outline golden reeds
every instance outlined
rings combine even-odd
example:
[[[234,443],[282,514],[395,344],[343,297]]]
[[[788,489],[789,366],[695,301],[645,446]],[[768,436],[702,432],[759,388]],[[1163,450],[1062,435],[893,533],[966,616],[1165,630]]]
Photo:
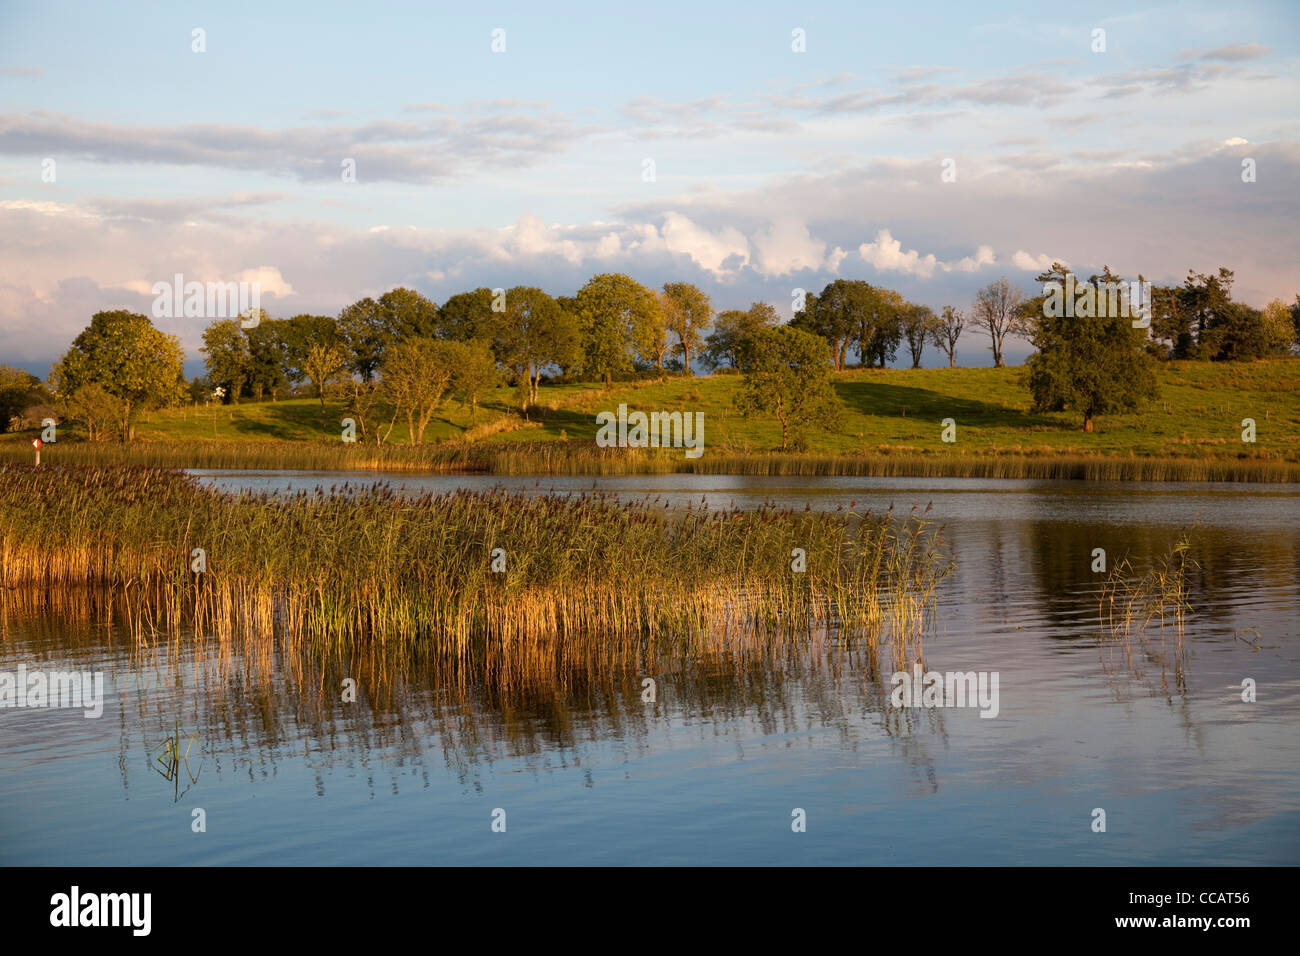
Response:
[[[925,516],[802,512],[767,507],[753,511],[668,508],[657,499],[627,505],[603,494],[524,496],[495,491],[401,497],[386,485],[286,495],[219,493],[180,473],[155,469],[2,465],[0,469],[0,583],[9,588],[97,587],[123,599],[137,639],[189,630],[227,641],[232,635],[282,635],[288,647],[304,644],[339,655],[372,646],[411,647],[462,659],[483,640],[502,650],[495,666],[518,666],[531,655],[552,655],[566,642],[625,653],[667,642],[679,653],[738,641],[760,646],[824,627],[874,642],[885,634],[898,646],[921,638],[938,582],[951,568]]]
[[[363,471],[444,473],[601,475],[690,473],[759,476],[874,476],[959,477],[1050,480],[1300,482],[1300,464],[1257,455],[1249,457],[1150,457],[976,450],[923,452],[871,449],[841,454],[789,454],[711,450],[699,459],[686,459],[679,449],[600,448],[583,441],[457,442],[418,446],[378,446],[337,442],[192,440],[188,441],[139,441],[129,444],[63,442],[45,451],[46,462],[97,466],[142,465],[156,468]],[[25,445],[0,445],[0,462],[26,463],[32,451]]]

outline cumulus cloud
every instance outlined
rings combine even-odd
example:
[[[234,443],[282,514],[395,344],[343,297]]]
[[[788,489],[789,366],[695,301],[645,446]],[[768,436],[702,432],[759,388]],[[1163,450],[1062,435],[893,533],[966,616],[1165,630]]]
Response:
[[[686,256],[702,268],[721,278],[749,262],[750,252],[749,242],[739,230],[733,227],[728,227],[712,232],[697,225],[685,216],[676,212],[669,212],[664,215],[663,236],[664,244],[673,254]]]
[[[1018,250],[1011,256],[1011,261],[1014,266],[1025,271],[1041,272],[1050,267],[1054,261],[1060,262],[1064,265],[1069,265],[1063,259],[1045,254],[1034,256],[1024,250]]]
[[[974,254],[953,261],[941,261],[932,253],[922,255],[916,250],[903,250],[901,241],[894,238],[888,229],[881,229],[873,242],[860,244],[858,252],[863,260],[881,272],[898,272],[926,279],[934,275],[936,270],[947,272],[974,272],[997,261],[992,246],[981,244]]]

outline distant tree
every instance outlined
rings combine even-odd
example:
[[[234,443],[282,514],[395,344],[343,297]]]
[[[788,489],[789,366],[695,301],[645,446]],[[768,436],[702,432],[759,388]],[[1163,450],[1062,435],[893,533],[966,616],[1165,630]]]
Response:
[[[943,350],[949,359],[950,368],[955,367],[956,345],[963,331],[966,321],[966,315],[952,306],[944,306],[931,334],[931,340],[938,347]]]
[[[1297,339],[1297,334],[1290,311],[1283,299],[1275,298],[1267,303],[1261,313],[1265,346],[1265,354],[1287,354]]]
[[[578,329],[574,318],[541,289],[533,287],[515,287],[506,292],[506,311],[500,326],[498,359],[525,384],[524,406],[536,404],[539,381],[542,371],[549,366],[560,366],[574,361],[579,349]]]
[[[782,433],[781,451],[788,449],[792,436],[802,441],[804,430],[813,423],[833,428],[842,409],[830,383],[831,355],[827,342],[820,336],[787,325],[761,330],[740,349],[740,367],[745,376],[736,404],[742,412],[771,413],[780,422]]]
[[[1100,316],[1056,316],[1043,312],[1035,319],[1030,338],[1037,351],[1028,359],[1028,382],[1035,410],[1042,411],[1074,410],[1082,414],[1084,431],[1093,432],[1095,416],[1136,408],[1157,396],[1157,385],[1152,365],[1153,359],[1143,348],[1147,331],[1133,327],[1131,317],[1107,310],[1109,314]]]
[[[1238,330],[1249,333],[1249,322],[1242,323],[1242,316],[1233,312],[1231,293],[1235,273],[1221,266],[1215,275],[1200,274],[1190,270],[1178,294],[1179,311],[1188,334],[1194,343],[1185,354],[1175,357],[1212,358],[1216,353],[1231,354],[1243,351],[1232,338],[1234,333],[1226,330]],[[1221,330],[1216,336],[1209,335],[1216,328]]]
[[[114,431],[120,431],[123,419],[127,417],[123,399],[111,394],[99,383],[90,383],[79,387],[60,402],[66,416],[80,422],[86,430],[88,439],[93,442],[102,442]]]
[[[932,339],[938,326],[938,319],[929,307],[913,303],[907,303],[901,313],[901,326],[904,337],[908,344],[913,369],[919,368],[925,345]]]
[[[161,332],[144,315],[119,310],[99,312],[92,317],[91,324],[77,336],[69,350],[51,370],[50,383],[58,396],[68,398],[85,385],[97,385],[116,400],[117,427],[122,441],[129,441],[133,434],[135,416],[143,409],[173,405],[183,400],[185,385],[182,368],[184,354],[178,338]]]
[[[1151,323],[1151,337],[1167,358],[1184,359],[1193,357],[1196,347],[1196,336],[1191,327],[1190,313],[1182,307],[1183,291],[1180,286],[1153,286],[1151,293],[1152,316]]]
[[[972,325],[990,334],[995,367],[1004,367],[1003,344],[1007,335],[1027,333],[1021,311],[1025,298],[1022,292],[1004,277],[993,282],[978,292],[972,310]]]
[[[871,286],[871,302],[869,314],[865,311],[861,314],[856,339],[861,363],[868,367],[874,359],[879,368],[885,368],[888,362],[894,360],[903,337],[903,317],[908,304],[897,291]]]
[[[663,291],[652,293],[654,300],[654,306],[639,311],[633,322],[632,329],[633,350],[639,363],[644,366],[652,366],[664,370],[669,348],[667,320],[669,312],[673,307],[672,301]]]
[[[384,337],[385,346],[395,341],[418,337],[432,338],[438,334],[440,318],[438,307],[430,300],[414,290],[402,286],[383,294],[378,300]]]
[[[54,398],[38,377],[24,370],[4,364],[0,364],[0,431],[13,427],[10,421],[20,419],[27,409],[39,405],[47,405],[53,402]]]
[[[651,318],[659,305],[654,293],[626,275],[607,273],[594,276],[576,293],[574,305],[581,342],[581,367],[584,375],[595,378],[603,378],[607,387],[611,386],[613,374],[629,372],[636,341],[636,330]]]
[[[1198,357],[1214,361],[1227,361],[1255,359],[1278,353],[1278,343],[1265,326],[1264,312],[1239,302],[1229,302],[1217,310],[1211,324],[1206,327],[1201,335],[1197,351]]]
[[[450,388],[460,401],[471,408],[471,423],[476,420],[479,403],[484,393],[498,385],[500,378],[495,358],[482,340],[450,343],[454,347],[452,353],[455,357],[453,364]],[[534,403],[536,399],[535,383],[532,391]],[[566,314],[566,319],[571,325],[574,320]]]
[[[712,370],[725,366],[736,367],[738,363],[738,353],[743,343],[751,339],[761,330],[775,326],[779,318],[774,307],[767,303],[755,302],[746,310],[728,310],[718,313],[714,321],[712,330],[705,340],[701,360],[706,367]]]
[[[492,312],[493,291],[485,286],[473,290],[452,295],[438,310],[437,338],[457,341],[490,340],[495,339],[499,313]]]
[[[421,444],[428,424],[450,388],[456,356],[452,343],[425,337],[417,337],[398,341],[387,350],[382,371],[383,383],[387,398],[406,418],[410,444]]]
[[[711,321],[713,312],[709,297],[693,284],[676,282],[665,284],[663,288],[663,300],[666,328],[678,338],[677,350],[682,353],[683,367],[688,375],[694,375],[691,365],[691,354],[698,348]]]
[[[250,378],[251,358],[248,339],[238,321],[231,319],[216,320],[204,330],[202,337],[204,343],[200,350],[203,355],[209,381],[225,390],[224,402],[236,404]]]
[[[336,320],[331,316],[300,314],[277,323],[284,359],[284,370],[287,381],[297,384],[313,380],[305,368],[308,354],[314,345],[335,350],[346,364],[345,344]]]
[[[879,310],[880,300],[874,288],[862,280],[837,279],[831,282],[817,295],[805,294],[803,309],[796,314],[790,326],[825,338],[830,347],[832,360],[837,371],[844,367],[847,348],[856,337],[861,340],[865,331],[866,340],[870,342],[875,329],[876,314]]]
[[[387,325],[385,312],[373,298],[367,297],[345,307],[339,314],[337,324],[342,344],[346,351],[348,368],[366,382],[372,380],[383,358],[384,350],[390,339],[390,331]]]
[[[1294,332],[1293,341],[1300,343],[1300,294],[1298,294],[1294,303],[1289,306],[1289,310],[1294,328]]]
[[[334,344],[317,343],[309,344],[302,360],[302,370],[304,375],[313,385],[320,403],[322,430],[327,431],[325,415],[325,400],[328,389],[346,374],[347,362],[341,346]]]
[[[331,388],[342,401],[345,415],[354,419],[359,427],[362,441],[373,439],[376,444],[385,443],[393,428],[397,412],[397,408],[385,401],[386,394],[383,383],[376,380],[365,381],[351,375],[340,378]],[[388,412],[388,422],[386,427],[382,425],[384,414]]]
[[[256,326],[245,330],[249,358],[247,387],[254,400],[260,401],[268,393],[273,401],[278,400],[280,392],[286,388],[288,381],[286,370],[286,353],[283,332],[283,322],[265,317]]]

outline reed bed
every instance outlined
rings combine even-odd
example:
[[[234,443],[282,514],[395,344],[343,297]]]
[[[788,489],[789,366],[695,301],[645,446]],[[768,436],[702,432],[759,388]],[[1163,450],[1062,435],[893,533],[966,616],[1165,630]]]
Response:
[[[1183,682],[1183,661],[1186,618],[1193,610],[1190,600],[1189,575],[1199,570],[1200,565],[1191,554],[1191,534],[1184,531],[1166,552],[1158,557],[1150,568],[1138,575],[1127,556],[1113,564],[1101,589],[1098,606],[1099,622],[1103,636],[1102,652],[1122,645],[1128,669],[1135,669],[1132,639],[1137,638],[1145,655],[1161,665],[1162,673],[1171,660],[1180,686]],[[1158,622],[1159,649],[1147,632]],[[1172,635],[1173,654],[1171,659],[1168,644]]]
[[[952,569],[939,532],[916,510],[906,516],[761,510],[670,509],[657,499],[629,504],[598,494],[535,497],[495,491],[401,497],[388,486],[342,487],[290,496],[218,493],[180,472],[144,467],[68,467],[0,465],[0,580],[6,588],[101,588],[123,599],[137,637],[198,632],[226,642],[238,634],[266,638],[253,649],[271,655],[276,634],[288,650],[301,645],[352,657],[373,648],[414,648],[462,659],[483,641],[499,649],[490,666],[529,670],[531,657],[566,653],[566,646],[580,645],[585,654],[626,660],[665,644],[678,654],[731,645],[760,648],[827,627],[845,639],[889,640],[900,648],[922,639],[939,581]],[[792,550],[803,549],[807,571],[792,571]],[[203,549],[206,571],[191,570],[196,549]],[[505,571],[493,571],[494,549],[504,550]]]
[[[700,459],[686,459],[680,450],[600,448],[583,441],[452,442],[426,446],[380,446],[334,442],[204,440],[200,441],[140,441],[130,444],[70,442],[47,447],[42,454],[49,463],[101,466],[142,465],[156,468],[474,473],[506,475],[609,475],[687,473],[780,476],[964,477],[1043,480],[1300,482],[1300,463],[1265,457],[1154,457],[1019,453],[994,449],[934,452],[873,450],[843,454],[795,454],[710,450]],[[0,445],[0,463],[24,463],[31,459],[31,450],[25,444]]]

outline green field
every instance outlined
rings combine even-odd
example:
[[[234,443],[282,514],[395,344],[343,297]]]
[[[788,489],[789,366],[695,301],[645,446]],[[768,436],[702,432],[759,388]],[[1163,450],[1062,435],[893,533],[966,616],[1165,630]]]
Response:
[[[600,471],[602,467],[566,469],[563,459],[595,455],[596,413],[626,403],[631,410],[704,412],[705,454],[697,463],[684,462],[681,451],[609,454],[622,462],[615,470],[721,470],[729,460],[747,474],[762,470],[755,459],[780,460],[780,473],[797,473],[799,457],[808,460],[808,473],[872,470],[834,466],[833,461],[895,460],[891,473],[907,473],[903,459],[956,463],[972,459],[1157,459],[1267,466],[1274,481],[1300,474],[1300,359],[1279,359],[1240,363],[1171,362],[1158,366],[1159,399],[1137,413],[1099,417],[1095,433],[1083,433],[1078,415],[1032,413],[1023,368],[855,369],[836,375],[834,386],[846,410],[836,430],[811,429],[803,455],[772,455],[781,443],[776,420],[743,416],[734,407],[740,376],[674,377],[644,383],[543,386],[530,422],[515,410],[516,391],[502,387],[489,395],[471,424],[469,410],[448,402],[428,427],[425,448],[409,448],[404,420],[394,426],[388,448],[345,445],[340,439],[341,405],[327,402],[328,437],[322,432],[320,404],[312,399],[161,410],[141,417],[133,446],[78,451],[75,424],[60,434],[66,443],[45,453],[87,460],[127,459],[145,462],[235,467],[246,456],[249,466],[320,467],[454,467],[481,462],[477,470]],[[11,461],[30,455],[30,432],[0,438],[0,456]],[[948,417],[956,422],[956,442],[941,441],[941,422]],[[1242,419],[1256,421],[1256,443],[1242,442]],[[945,473],[945,466],[925,466],[919,473]],[[509,467],[491,462],[516,452]],[[520,456],[536,458],[533,469]]]

